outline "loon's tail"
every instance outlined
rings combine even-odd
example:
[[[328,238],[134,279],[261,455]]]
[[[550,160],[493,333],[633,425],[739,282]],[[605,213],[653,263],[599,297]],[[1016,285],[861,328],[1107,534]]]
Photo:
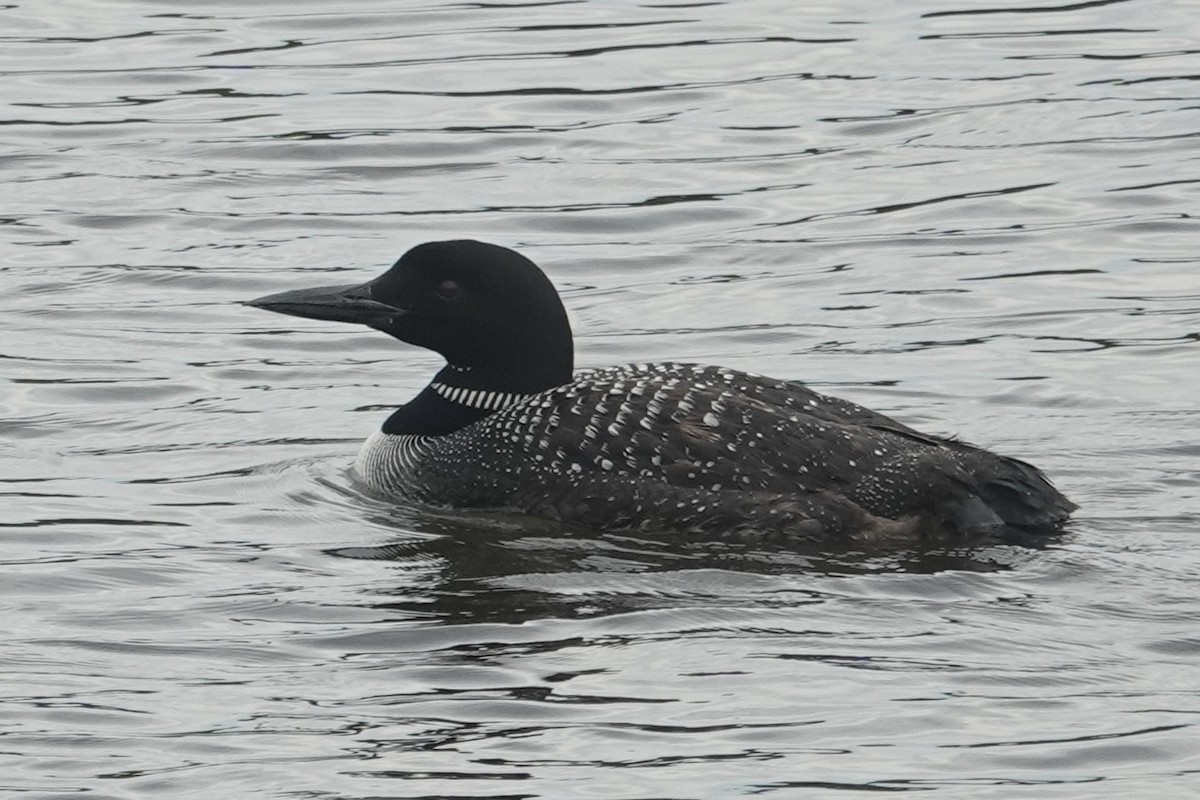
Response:
[[[1031,533],[1050,533],[1060,528],[1077,506],[1054,487],[1041,471],[1026,462],[976,449],[967,458],[968,468],[975,478],[975,490],[982,502],[1008,527]]]

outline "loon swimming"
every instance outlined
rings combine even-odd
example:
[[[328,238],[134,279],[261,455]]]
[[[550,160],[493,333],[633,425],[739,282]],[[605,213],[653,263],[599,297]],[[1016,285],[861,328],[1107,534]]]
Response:
[[[638,364],[573,372],[573,340],[566,312],[552,283],[532,261],[505,247],[469,240],[422,243],[408,251],[385,274],[364,284],[289,291],[252,300],[248,305],[294,316],[360,323],[443,355],[448,363],[417,396],[394,412],[360,450],[355,470],[372,491],[397,499],[444,507],[512,510],[598,529],[757,533],[807,540],[869,543],[976,539],[998,534],[1046,534],[1057,530],[1075,508],[1035,467],[954,439],[927,435],[858,405],[816,393],[799,382],[773,379],[719,367],[672,363]]]

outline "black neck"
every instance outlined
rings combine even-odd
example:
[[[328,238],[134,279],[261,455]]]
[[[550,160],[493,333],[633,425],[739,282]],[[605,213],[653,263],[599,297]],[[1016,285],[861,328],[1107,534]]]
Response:
[[[545,390],[561,384],[549,382],[545,376],[514,370],[501,371],[446,365],[413,400],[398,409],[388,418],[383,427],[385,434],[444,435],[472,424],[502,408]],[[569,372],[565,382],[571,380]]]
[[[382,429],[385,434],[406,435],[445,435],[478,421],[493,412],[450,401],[440,396],[431,386],[427,386],[414,399],[397,409],[385,422]]]
[[[450,360],[433,380],[444,384],[482,390],[529,394],[540,392],[571,382],[573,372],[573,358],[571,340],[551,341],[556,338],[547,334],[542,341],[516,342],[512,340],[498,343],[485,350],[481,347],[477,357]]]

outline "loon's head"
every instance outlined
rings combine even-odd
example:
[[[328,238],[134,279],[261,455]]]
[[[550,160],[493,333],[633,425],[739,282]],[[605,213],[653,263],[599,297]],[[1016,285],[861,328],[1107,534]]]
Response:
[[[441,353],[454,370],[469,372],[483,385],[510,392],[536,392],[570,382],[573,366],[572,336],[566,312],[551,282],[533,262],[508,248],[471,240],[428,242],[410,249],[384,274],[363,284],[295,290],[249,300],[250,306],[295,316],[364,324],[412,344]]]

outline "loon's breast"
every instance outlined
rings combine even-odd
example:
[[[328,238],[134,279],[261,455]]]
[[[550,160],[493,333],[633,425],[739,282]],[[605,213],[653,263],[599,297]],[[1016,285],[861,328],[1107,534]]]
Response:
[[[787,529],[802,537],[825,539],[840,535],[871,539],[903,537],[919,528],[1003,526],[1002,515],[987,506],[988,495],[1004,494],[1012,517],[1042,513],[1046,482],[1034,468],[960,442],[926,436],[868,409],[812,391],[804,385],[716,367],[665,363],[596,369],[577,373],[573,382],[520,401],[462,429],[439,436],[376,433],[362,446],[356,471],[372,490],[390,496],[450,507],[505,508],[600,528],[663,528],[680,530]]]

